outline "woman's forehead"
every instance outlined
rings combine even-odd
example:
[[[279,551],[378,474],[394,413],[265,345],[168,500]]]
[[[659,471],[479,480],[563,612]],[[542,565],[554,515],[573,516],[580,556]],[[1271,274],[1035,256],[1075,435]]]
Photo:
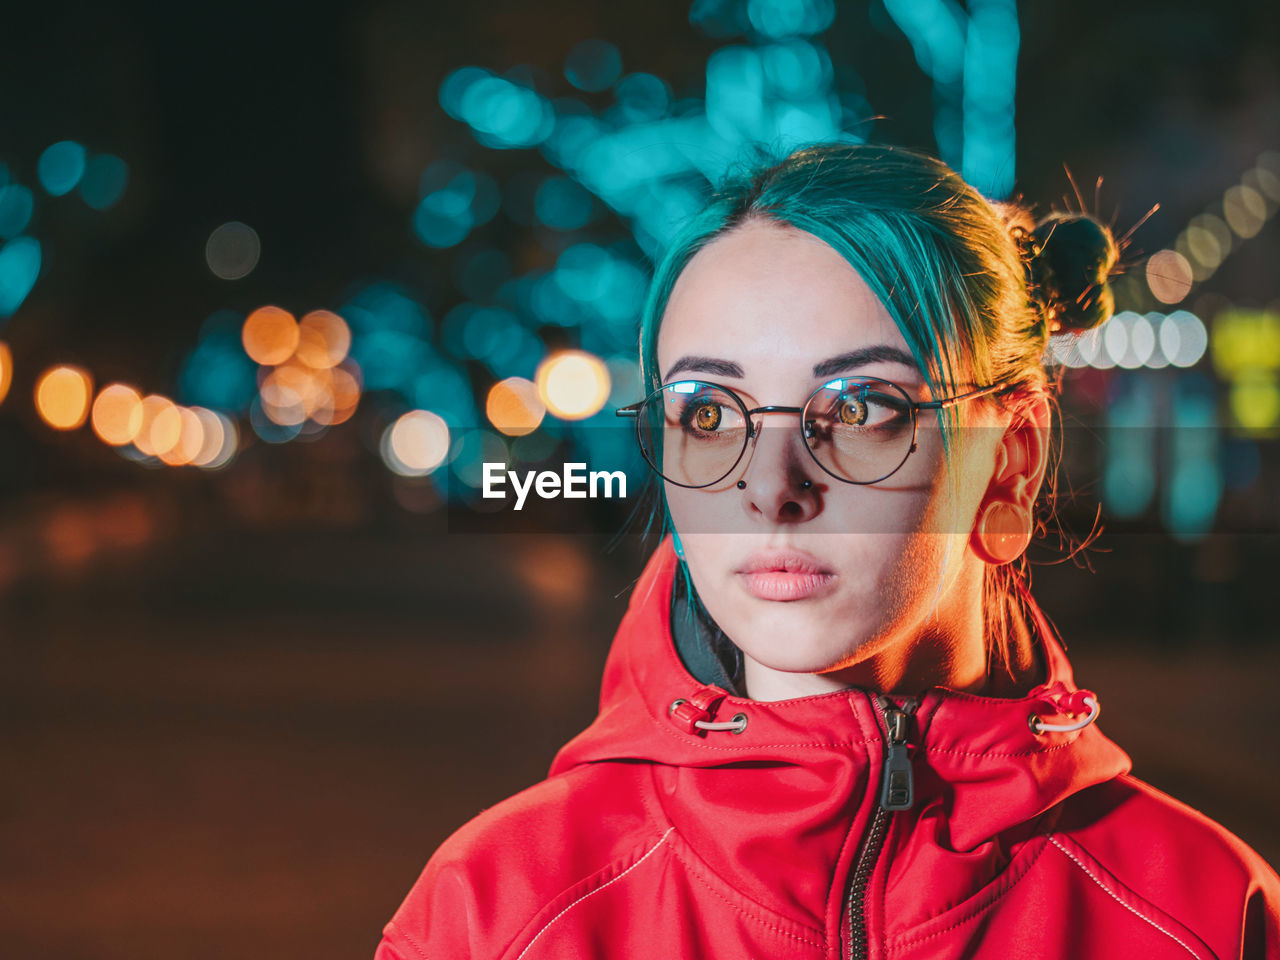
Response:
[[[659,330],[658,353],[662,369],[689,351],[737,357],[743,367],[756,366],[810,368],[835,353],[878,344],[907,345],[891,316],[862,277],[837,251],[811,234],[776,223],[756,221],[738,228],[698,251],[675,283]]]

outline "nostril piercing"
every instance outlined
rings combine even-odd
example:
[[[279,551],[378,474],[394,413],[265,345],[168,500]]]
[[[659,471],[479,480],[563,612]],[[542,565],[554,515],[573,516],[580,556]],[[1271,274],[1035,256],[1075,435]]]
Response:
[[[744,480],[739,480],[736,485],[738,489],[746,489],[746,484]]]
[[[812,481],[807,479],[802,483],[802,488],[809,489],[812,485]]]

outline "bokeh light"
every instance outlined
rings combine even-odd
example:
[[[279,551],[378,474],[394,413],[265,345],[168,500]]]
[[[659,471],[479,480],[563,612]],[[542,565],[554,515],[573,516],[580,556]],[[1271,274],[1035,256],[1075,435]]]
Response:
[[[593,201],[590,193],[569,178],[561,176],[554,176],[546,179],[537,189],[534,202],[537,219],[546,226],[558,231],[570,231],[581,229],[591,221],[593,213]]]
[[[533,432],[544,419],[546,408],[539,397],[536,384],[528,379],[517,377],[509,377],[493,385],[488,394],[486,402],[486,414],[491,423],[501,432],[509,436],[522,436]]]
[[[8,344],[0,341],[0,404],[5,400],[12,382],[13,369],[12,354]]]
[[[206,263],[213,274],[221,279],[228,280],[242,279],[250,274],[258,263],[261,251],[259,236],[253,228],[239,221],[230,221],[219,226],[211,232],[206,243],[205,253]]]
[[[295,355],[298,360],[310,367],[318,369],[332,368],[346,358],[351,346],[351,332],[346,322],[337,314],[327,310],[313,310],[303,316],[299,323],[299,337]]]
[[[119,157],[111,154],[95,154],[88,157],[82,177],[79,184],[79,192],[86,205],[97,211],[105,211],[116,204],[126,188],[129,171],[127,163]]]
[[[161,450],[172,446],[176,440],[181,421],[176,412],[170,413],[174,406],[172,400],[161,394],[148,394],[142,398],[142,416],[138,431],[133,440],[133,445],[142,455],[157,458]],[[159,423],[159,430],[155,429]]]
[[[244,352],[242,338],[243,316],[235,311],[223,309],[211,313],[201,326],[197,344],[184,361],[179,377],[179,396],[183,402],[236,411],[244,411],[257,390],[256,365]]]
[[[0,317],[10,317],[24,301],[36,282],[40,271],[42,260],[41,244],[32,236],[19,236],[5,244],[0,253]]]
[[[281,308],[273,306],[264,306],[255,310],[246,318],[242,330],[242,343],[247,354],[256,362],[263,365],[274,365],[281,364],[292,356],[299,343],[299,327],[292,314]]]
[[[435,470],[445,459],[450,449],[450,434],[448,424],[438,415],[426,410],[412,410],[398,417],[382,434],[380,449],[383,460],[392,471],[403,476],[423,476]]]
[[[622,58],[617,46],[604,40],[595,38],[581,41],[573,47],[565,61],[564,70],[565,77],[574,87],[587,92],[598,92],[609,89],[618,79],[622,71]]]
[[[521,80],[498,76],[482,68],[464,67],[447,76],[440,87],[439,96],[441,104],[450,115],[468,124],[477,140],[484,145],[496,149],[532,147],[545,140],[555,126],[555,113],[550,104]]]
[[[1048,352],[1049,361],[1073,368],[1086,367],[1109,369],[1119,366],[1127,369],[1177,367],[1192,367],[1204,356],[1208,343],[1208,333],[1202,320],[1190,311],[1178,310],[1166,315],[1155,311],[1142,314],[1122,310],[1101,326],[1080,334],[1056,334],[1050,338]]]
[[[1232,309],[1221,312],[1215,319],[1212,334],[1213,365],[1220,375],[1227,379],[1237,379],[1242,372],[1248,370],[1280,371],[1280,312]]]
[[[0,238],[10,240],[18,236],[25,230],[31,219],[34,208],[34,196],[29,188],[20,184],[12,183],[0,187]]]
[[[93,387],[92,379],[87,370],[73,365],[58,365],[48,369],[38,377],[35,389],[35,400],[38,413],[45,422],[56,429],[71,430],[82,426],[88,417]]]
[[[249,408],[249,421],[256,435],[267,443],[280,444],[290,442],[302,433],[302,422],[292,423],[281,423],[273,418],[264,404],[262,396],[258,394],[251,402]]]
[[[1231,186],[1224,194],[1223,201],[1224,218],[1233,231],[1242,238],[1251,238],[1259,232],[1268,215],[1267,204],[1262,194],[1251,187],[1243,184]]]
[[[136,389],[123,383],[112,383],[101,389],[93,403],[91,414],[91,424],[96,435],[104,442],[113,446],[120,446],[132,442],[141,428],[143,421],[142,397]]]
[[[149,445],[153,454],[167,463],[166,456],[179,444],[184,424],[182,413],[183,408],[171,402],[157,410],[147,432]]]
[[[354,416],[360,400],[361,387],[358,377],[358,369],[353,366],[340,366],[328,371],[331,400],[329,404],[319,406],[310,416],[316,423],[331,426],[342,423]]]
[[[177,436],[169,447],[159,453],[160,459],[168,466],[180,466],[192,464],[203,448],[204,440],[204,426],[202,420],[195,411],[187,407],[175,405],[174,410],[177,416],[178,424]]]
[[[1184,299],[1190,291],[1193,283],[1193,275],[1191,265],[1182,254],[1174,250],[1162,250],[1151,256],[1146,264],[1146,278],[1152,294],[1162,303],[1175,304]]]
[[[238,429],[235,423],[224,414],[197,406],[191,409],[200,420],[202,427],[202,446],[192,460],[193,464],[204,469],[213,470],[219,469],[231,462],[238,448]]]
[[[263,368],[260,389],[261,404],[264,412],[271,421],[282,426],[300,426],[308,417],[308,404],[314,408],[322,387],[314,382],[309,368],[291,362],[274,368]]]
[[[74,141],[67,140],[52,144],[43,151],[37,162],[37,177],[44,188],[51,196],[62,196],[76,187],[85,172],[86,162],[86,150],[82,145]]]
[[[538,396],[549,412],[560,419],[575,420],[590,417],[602,408],[609,395],[610,379],[607,367],[597,356],[581,350],[566,350],[552,355],[540,364],[535,374]]]

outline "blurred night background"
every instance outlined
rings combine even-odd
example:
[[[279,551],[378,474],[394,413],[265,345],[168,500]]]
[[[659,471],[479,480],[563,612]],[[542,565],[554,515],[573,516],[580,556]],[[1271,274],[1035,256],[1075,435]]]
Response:
[[[612,409],[638,399],[636,322],[652,259],[725,168],[752,142],[782,153],[806,141],[870,139],[936,151],[993,200],[1019,195],[1046,210],[1083,201],[1122,233],[1135,226],[1116,290],[1118,315],[1098,335],[1052,354],[1064,371],[1060,522],[1033,550],[1035,592],[1068,641],[1078,681],[1101,695],[1104,730],[1133,754],[1135,773],[1218,819],[1275,863],[1280,861],[1280,650],[1276,647],[1280,390],[1280,6],[1260,2],[931,0],[584,0],[274,4],[9,3],[0,19],[0,697],[0,953],[15,958],[365,957],[435,846],[475,813],[542,778],[556,749],[593,719],[603,657],[653,541],[619,537],[637,500],[581,507],[525,532],[452,527],[453,512],[474,510],[480,461],[642,467]]]

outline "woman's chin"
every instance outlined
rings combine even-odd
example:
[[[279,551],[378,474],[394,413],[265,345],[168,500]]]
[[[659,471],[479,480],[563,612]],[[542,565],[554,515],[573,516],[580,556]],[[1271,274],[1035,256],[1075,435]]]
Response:
[[[786,632],[773,632],[758,625],[740,640],[734,636],[734,641],[745,654],[764,667],[781,672],[814,674],[831,670],[847,662],[851,653],[858,644],[843,630],[839,635],[823,632],[808,633],[794,628]]]

